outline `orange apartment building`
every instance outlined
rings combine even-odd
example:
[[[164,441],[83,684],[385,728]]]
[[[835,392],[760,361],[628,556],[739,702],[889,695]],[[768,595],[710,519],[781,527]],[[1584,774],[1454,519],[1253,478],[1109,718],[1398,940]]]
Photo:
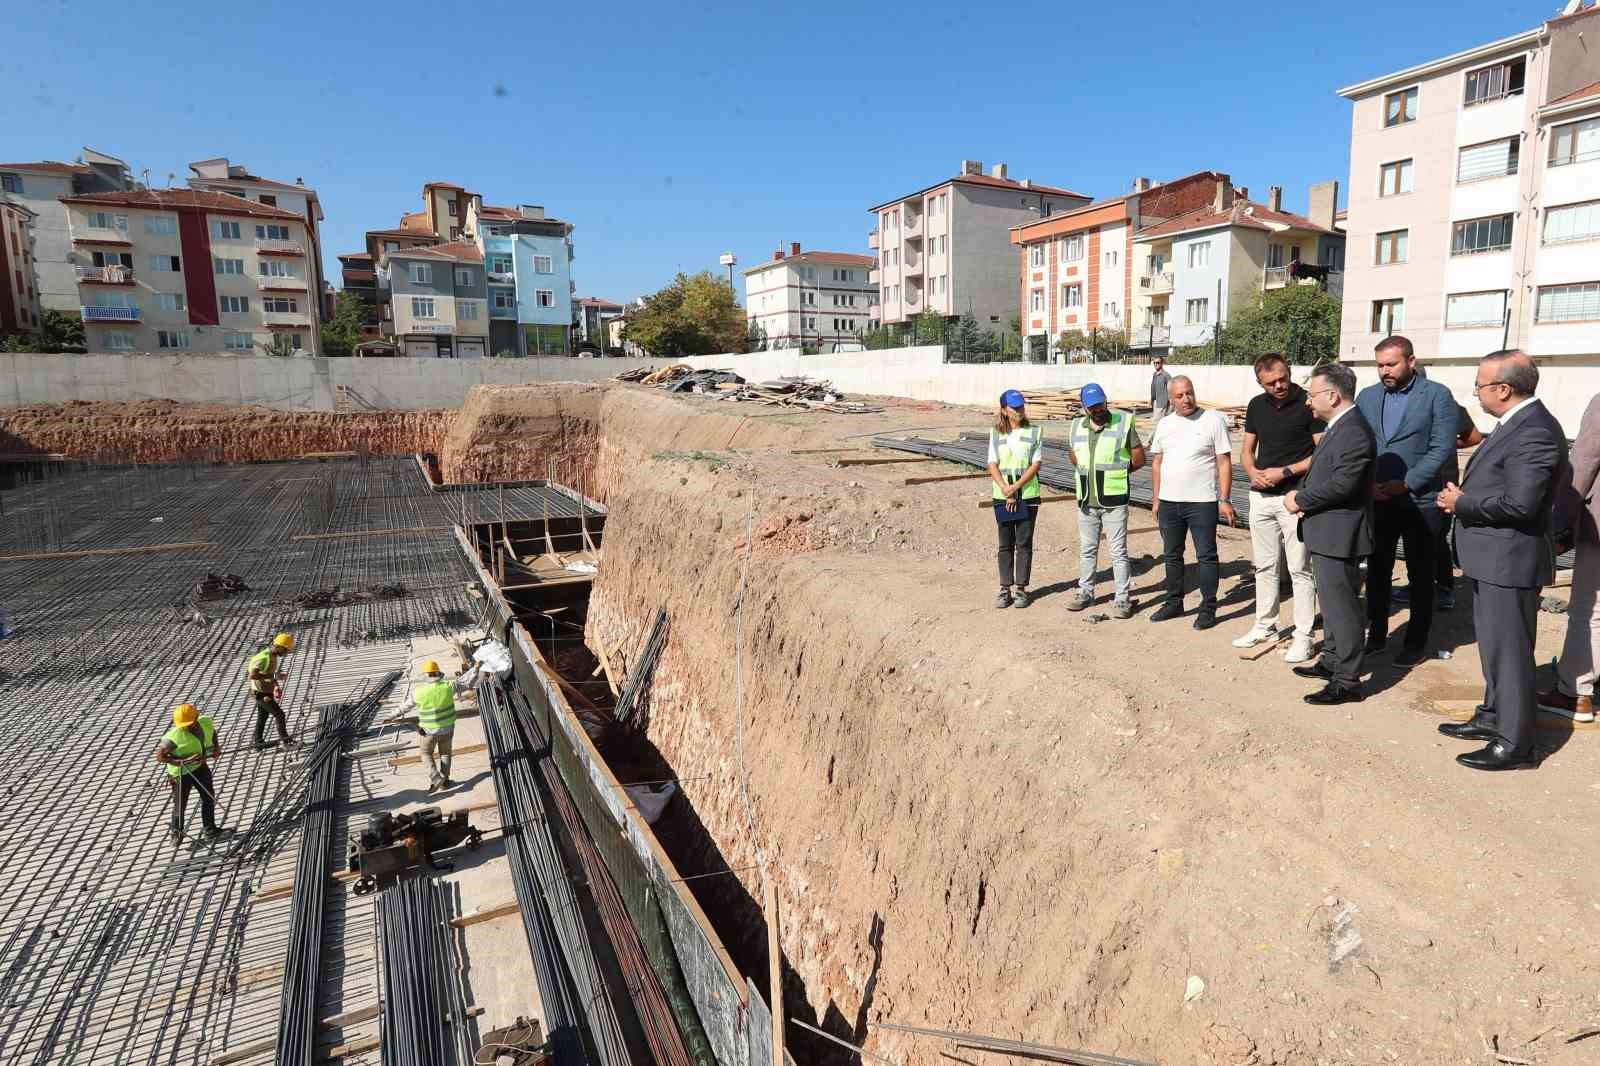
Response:
[[[1017,247],[1021,329],[1034,353],[1043,355],[1062,332],[1106,330],[1125,332],[1131,323],[1129,313],[1135,292],[1134,232],[1214,202],[1220,188],[1231,181],[1225,173],[1203,171],[1157,185],[1146,178],[1135,178],[1132,190],[1124,195],[1062,210],[1050,216],[1011,227],[1010,240]]]

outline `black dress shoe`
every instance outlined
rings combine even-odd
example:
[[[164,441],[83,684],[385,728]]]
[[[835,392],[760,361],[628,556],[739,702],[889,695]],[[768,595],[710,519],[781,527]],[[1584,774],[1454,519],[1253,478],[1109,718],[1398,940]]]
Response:
[[[1210,611],[1201,610],[1197,614],[1192,627],[1197,630],[1208,630],[1216,626],[1217,622],[1215,613]]]
[[[1448,722],[1439,724],[1437,728],[1440,733],[1455,739],[1481,741],[1492,743],[1500,739],[1498,733],[1475,718],[1464,722]]]
[[[1470,768],[1492,771],[1532,768],[1537,767],[1537,760],[1532,749],[1518,753],[1502,740],[1497,740],[1480,750],[1461,754],[1456,757],[1457,762]]]
[[[1425,649],[1406,648],[1392,658],[1394,665],[1404,668],[1410,668],[1419,665],[1428,658]]]
[[[1385,650],[1387,643],[1387,635],[1374,632],[1367,637],[1364,647],[1364,653],[1369,655],[1379,653]]]
[[[1323,690],[1303,696],[1304,703],[1322,706],[1361,702],[1364,696],[1359,688],[1342,685],[1336,682],[1330,682]]]
[[[1298,676],[1332,682],[1333,674],[1321,661],[1317,660],[1307,664],[1294,666],[1291,671]]]
[[[1148,617],[1151,622],[1158,622],[1180,617],[1183,613],[1183,608],[1180,601],[1168,600]]]

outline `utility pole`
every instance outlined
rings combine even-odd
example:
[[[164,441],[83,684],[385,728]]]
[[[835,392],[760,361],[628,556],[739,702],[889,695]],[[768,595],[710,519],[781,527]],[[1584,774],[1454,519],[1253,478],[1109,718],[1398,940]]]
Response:
[[[1216,363],[1222,364],[1221,341],[1222,320],[1221,315],[1222,291],[1222,283],[1220,277],[1217,283],[1217,299],[1216,318],[1214,324],[1214,358]]]

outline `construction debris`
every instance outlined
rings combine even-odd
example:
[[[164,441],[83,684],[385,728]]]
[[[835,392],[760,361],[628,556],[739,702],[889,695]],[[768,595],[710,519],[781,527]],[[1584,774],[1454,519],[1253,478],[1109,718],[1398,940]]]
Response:
[[[205,578],[195,584],[191,598],[199,600],[215,600],[252,590],[238,575],[232,574],[219,575],[208,572]]]
[[[730,390],[723,390],[721,399],[754,402],[776,406],[795,407],[839,413],[872,413],[883,411],[882,407],[844,400],[842,391],[835,389],[829,381],[814,381],[804,376],[787,377],[754,385],[746,385]]]
[[[337,586],[329,586],[303,593],[289,601],[297,608],[323,608],[383,600],[399,599],[408,595],[408,589],[402,583],[378,583],[355,590],[343,591]]]

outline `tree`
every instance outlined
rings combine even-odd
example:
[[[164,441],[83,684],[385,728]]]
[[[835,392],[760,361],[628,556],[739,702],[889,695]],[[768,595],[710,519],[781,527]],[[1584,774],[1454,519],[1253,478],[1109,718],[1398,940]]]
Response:
[[[1092,342],[1090,336],[1081,330],[1075,328],[1062,331],[1056,341],[1056,350],[1062,357],[1063,361],[1071,361],[1073,356],[1090,349]]]
[[[347,290],[338,293],[332,322],[322,332],[322,354],[332,357],[348,357],[353,355],[355,347],[362,341],[361,328],[366,306],[359,296]]]
[[[1309,365],[1336,359],[1339,347],[1341,301],[1313,285],[1293,284],[1283,288],[1271,290],[1252,300],[1241,295],[1235,298],[1236,309],[1225,323],[1219,324],[1220,342],[1215,332],[1206,343],[1174,350],[1170,361],[1186,363],[1218,363],[1230,364],[1249,364],[1265,352],[1280,352],[1294,365]]]
[[[31,332],[17,332],[0,339],[0,351],[16,353],[40,353],[53,354],[65,352],[86,352],[86,340],[83,322],[79,317],[52,309],[46,309],[41,313],[39,330]]]
[[[274,333],[269,344],[264,344],[256,341],[256,346],[266,355],[276,357],[288,357],[293,355],[295,350],[294,345],[287,334]]]
[[[656,356],[698,355],[739,352],[745,343],[747,326],[743,310],[736,301],[732,290],[707,270],[691,276],[680,273],[664,288],[645,298],[645,305],[628,319],[624,328],[624,338]]]

